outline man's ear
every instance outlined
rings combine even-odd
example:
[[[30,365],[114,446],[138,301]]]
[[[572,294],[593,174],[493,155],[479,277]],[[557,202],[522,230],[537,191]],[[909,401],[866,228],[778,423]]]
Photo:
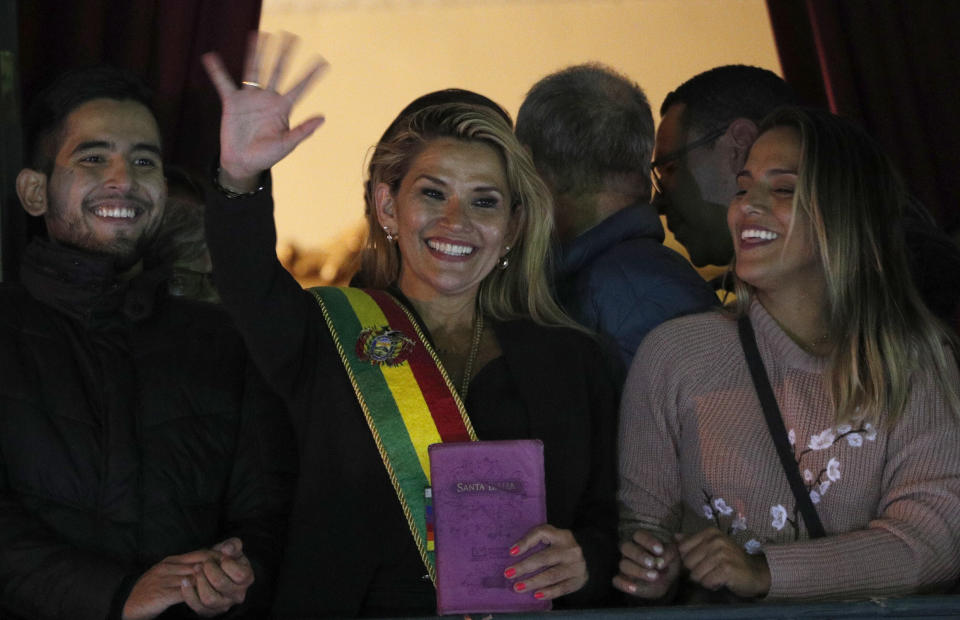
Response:
[[[398,230],[395,209],[396,205],[389,186],[384,183],[379,183],[375,188],[374,195],[377,217],[381,227],[385,227],[389,229],[392,234],[396,235]]]
[[[33,216],[42,216],[48,211],[47,188],[47,174],[28,168],[23,168],[16,177],[16,190],[21,204],[27,213]]]
[[[731,168],[734,174],[739,172],[745,163],[751,146],[756,139],[759,133],[757,125],[752,120],[745,118],[736,118],[729,126],[727,131],[732,149],[731,156]]]

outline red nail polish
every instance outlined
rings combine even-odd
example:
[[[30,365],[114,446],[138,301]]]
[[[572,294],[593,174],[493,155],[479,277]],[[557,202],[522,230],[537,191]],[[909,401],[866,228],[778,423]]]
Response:
[[[516,555],[519,553],[519,549],[518,545],[513,545],[515,546],[511,547],[509,551],[510,555]]]
[[[516,575],[516,571],[515,568],[510,567],[512,568],[505,569],[504,574],[506,578],[512,578]]]
[[[543,592],[539,591],[535,593],[534,596],[537,599],[541,599],[545,596]]]
[[[524,582],[518,582],[514,587],[517,592],[522,591],[526,589],[526,586]]]

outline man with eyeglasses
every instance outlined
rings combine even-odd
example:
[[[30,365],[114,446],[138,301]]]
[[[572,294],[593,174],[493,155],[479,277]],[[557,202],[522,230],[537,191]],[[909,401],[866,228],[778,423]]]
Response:
[[[651,172],[654,188],[654,204],[679,242],[687,249],[692,263],[697,266],[728,265],[733,257],[732,241],[726,223],[726,211],[736,189],[736,176],[745,162],[749,149],[757,135],[759,122],[778,106],[799,104],[792,90],[779,76],[765,69],[742,65],[729,65],[715,68],[692,77],[667,95],[661,107],[661,123],[657,130]],[[913,270],[913,276],[921,295],[933,313],[958,329],[957,318],[960,314],[960,249],[937,225],[925,207],[917,201],[915,207],[903,220],[904,235]],[[718,277],[712,283],[715,289],[732,287],[732,278]]]
[[[650,330],[668,319],[706,309],[717,303],[716,295],[680,254],[662,245],[664,230],[656,211],[649,203],[651,193],[649,165],[653,149],[654,131],[652,113],[644,92],[629,79],[600,64],[574,65],[547,76],[532,87],[519,111],[516,126],[517,138],[530,149],[534,163],[553,194],[555,219],[562,248],[554,280],[559,300],[575,320],[605,336],[618,350],[620,358],[628,367],[641,341]]]
[[[691,78],[667,95],[661,107],[661,122],[657,131],[651,170],[654,187],[654,206],[666,217],[668,228],[689,253],[691,262],[698,267],[729,264],[733,256],[732,242],[726,224],[727,206],[736,189],[735,176],[745,162],[749,148],[757,135],[757,126],[764,116],[777,107],[795,103],[794,93],[781,78],[768,70],[744,65],[729,65],[712,69]]]

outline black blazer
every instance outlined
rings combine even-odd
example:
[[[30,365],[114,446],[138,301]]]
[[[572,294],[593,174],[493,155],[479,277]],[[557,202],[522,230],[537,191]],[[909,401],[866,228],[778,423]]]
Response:
[[[410,556],[413,541],[371,435],[315,299],[295,282],[276,260],[272,203],[268,190],[249,199],[227,200],[214,190],[208,194],[207,237],[214,263],[216,283],[227,308],[234,316],[257,365],[278,393],[286,400],[297,431],[301,471],[274,611],[280,617],[352,616],[361,612],[369,585],[383,568]],[[605,601],[616,566],[616,461],[615,446],[617,394],[612,377],[611,362],[591,337],[571,329],[541,327],[525,320],[493,324],[507,367],[530,419],[531,435],[544,441],[549,523],[573,531],[585,554],[591,579],[586,586],[557,604],[588,606]]]

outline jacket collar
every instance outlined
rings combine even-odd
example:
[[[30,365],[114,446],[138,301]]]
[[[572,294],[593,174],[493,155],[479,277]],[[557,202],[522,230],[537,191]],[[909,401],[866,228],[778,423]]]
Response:
[[[91,326],[103,326],[120,321],[139,321],[152,314],[160,286],[167,274],[162,270],[145,271],[125,281],[118,278],[111,258],[93,255],[39,238],[31,241],[25,249],[21,266],[21,283],[35,299]]]
[[[576,272],[599,255],[618,243],[629,239],[638,238],[650,239],[662,244],[665,237],[663,226],[655,209],[648,202],[639,202],[618,211],[588,230],[579,235],[562,248],[559,275]]]

